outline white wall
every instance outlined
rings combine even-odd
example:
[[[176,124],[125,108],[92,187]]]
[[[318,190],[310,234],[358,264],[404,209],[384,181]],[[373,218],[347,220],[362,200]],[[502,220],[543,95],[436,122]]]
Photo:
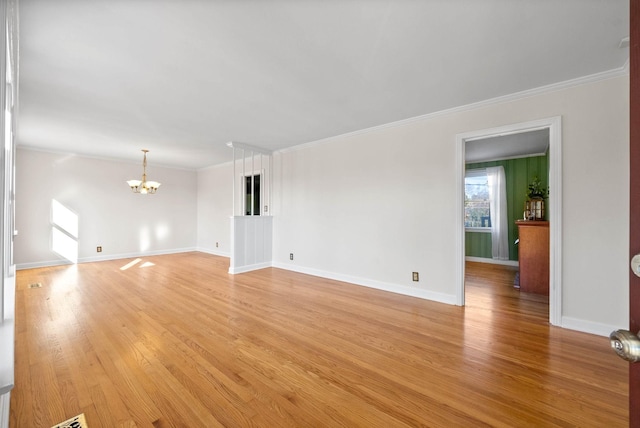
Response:
[[[563,187],[563,295],[562,324],[567,327],[601,334],[628,325],[628,264],[629,126],[628,75],[541,94],[412,120],[319,142],[276,153],[273,166],[273,265],[451,303],[455,302],[455,230],[461,226],[456,209],[455,135],[461,133],[562,115]],[[140,165],[104,161],[18,149],[17,166],[17,216],[16,263],[20,265],[44,263],[58,260],[49,247],[51,199],[55,198],[78,213],[81,220],[80,259],[94,259],[96,245],[103,245],[106,256],[193,248],[224,255],[229,253],[232,164],[192,172],[149,166],[150,177],[163,183],[159,194],[147,197],[130,193],[123,181],[140,174]],[[420,272],[420,282],[411,282],[412,271]]]
[[[233,214],[232,207],[232,190],[233,168],[232,162],[222,165],[199,170],[197,174],[197,181],[198,185],[197,196],[198,203],[197,208],[197,244],[198,250],[209,253],[228,257],[230,253],[230,218]]]
[[[194,250],[196,246],[197,188],[197,173],[193,171],[159,167],[149,163],[147,170],[149,178],[162,183],[158,193],[153,195],[134,194],[126,184],[126,180],[141,177],[143,164],[128,163],[22,149],[18,149],[16,160],[16,227],[19,233],[15,240],[15,263],[21,268],[61,263],[65,260],[51,250],[51,204],[54,199],[77,214],[79,223],[78,252],[79,262],[85,261]],[[96,246],[103,246],[103,253],[96,253]]]
[[[562,115],[563,185],[563,326],[599,333],[626,326],[628,319],[628,289],[627,280],[629,169],[628,75],[555,91],[414,120],[344,136],[280,152],[274,157],[274,265],[281,267],[407,293],[452,303],[455,299],[455,230],[461,226],[456,210],[455,141],[456,134]],[[411,282],[411,271],[420,272],[420,282]],[[289,261],[289,253],[294,253],[294,261]]]
[[[246,176],[263,173],[261,189],[261,216],[270,215],[270,164],[269,157],[257,154],[253,160],[248,153],[243,166],[242,151],[238,149],[235,171],[235,210],[233,206],[234,201],[233,192],[233,177],[234,173],[233,162],[202,169],[198,171],[198,250],[216,255],[231,256],[231,219],[233,215],[240,216],[243,212],[243,200],[244,189],[243,172]]]

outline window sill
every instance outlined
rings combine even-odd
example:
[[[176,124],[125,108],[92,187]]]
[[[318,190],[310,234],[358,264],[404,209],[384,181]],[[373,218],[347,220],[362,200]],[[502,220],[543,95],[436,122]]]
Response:
[[[466,227],[464,232],[483,233],[491,233],[491,228],[481,227]]]

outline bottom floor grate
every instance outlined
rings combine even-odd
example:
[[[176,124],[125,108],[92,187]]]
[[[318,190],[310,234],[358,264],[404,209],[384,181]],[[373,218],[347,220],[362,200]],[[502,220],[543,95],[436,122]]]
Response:
[[[84,414],[84,413],[78,415],[52,427],[53,428],[88,428]]]

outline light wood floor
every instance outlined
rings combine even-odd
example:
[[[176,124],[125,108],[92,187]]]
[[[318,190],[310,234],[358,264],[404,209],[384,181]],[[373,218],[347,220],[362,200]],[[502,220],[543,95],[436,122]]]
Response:
[[[620,427],[628,425],[627,364],[613,354],[606,338],[549,327],[546,299],[517,292],[513,287],[513,270],[475,264],[468,264],[467,307],[456,307],[271,268],[235,276],[227,275],[228,259],[196,252],[147,258],[123,271],[124,260],[20,271],[17,278],[16,386],[11,395],[10,428],[49,427],[84,411],[89,427],[300,427],[505,426]],[[40,282],[43,288],[28,288],[29,284]]]

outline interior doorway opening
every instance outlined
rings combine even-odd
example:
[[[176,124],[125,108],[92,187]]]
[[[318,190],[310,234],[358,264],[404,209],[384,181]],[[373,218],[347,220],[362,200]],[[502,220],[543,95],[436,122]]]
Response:
[[[466,250],[465,227],[465,180],[467,143],[475,141],[494,139],[510,136],[521,136],[527,133],[542,131],[548,132],[548,193],[549,249],[549,322],[554,325],[561,325],[561,229],[562,192],[561,181],[562,174],[561,167],[561,117],[553,117],[545,119],[459,134],[456,137],[457,165],[457,190],[458,212],[460,216],[459,228],[457,226],[457,260],[456,279],[457,283],[456,298],[457,304],[463,306],[465,302],[465,272]]]

